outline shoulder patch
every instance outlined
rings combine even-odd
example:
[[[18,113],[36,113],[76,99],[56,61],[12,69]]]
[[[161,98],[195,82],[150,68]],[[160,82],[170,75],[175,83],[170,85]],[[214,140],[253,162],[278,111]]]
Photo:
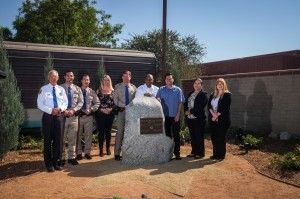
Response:
[[[136,88],[136,86],[134,84],[130,83],[132,87]]]

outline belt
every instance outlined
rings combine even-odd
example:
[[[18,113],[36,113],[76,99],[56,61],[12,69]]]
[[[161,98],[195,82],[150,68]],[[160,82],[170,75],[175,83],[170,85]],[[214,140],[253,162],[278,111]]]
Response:
[[[125,107],[118,107],[118,112],[122,112],[125,111]]]

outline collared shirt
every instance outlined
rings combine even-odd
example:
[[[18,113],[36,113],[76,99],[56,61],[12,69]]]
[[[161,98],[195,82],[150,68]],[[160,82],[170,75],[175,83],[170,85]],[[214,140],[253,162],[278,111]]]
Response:
[[[213,98],[211,101],[211,105],[214,111],[217,111],[218,107],[218,104],[220,97],[215,97],[217,98]]]
[[[164,114],[167,117],[175,117],[178,111],[179,104],[183,103],[184,101],[184,97],[181,89],[178,87],[174,85],[170,88],[169,88],[166,86],[164,86],[160,87],[157,93],[156,97],[160,99],[161,101],[162,106]]]
[[[84,90],[86,90],[86,110],[91,110],[93,112],[97,111],[98,107],[99,109],[100,103],[99,99],[95,91],[88,87]],[[83,93],[83,89],[82,87],[82,91]]]
[[[119,107],[124,107],[126,106],[125,99],[125,86],[128,85],[129,95],[129,102],[131,102],[134,97],[136,90],[136,89],[135,85],[131,84],[132,83],[126,84],[124,83],[120,83],[116,85],[114,90],[113,97],[115,105]]]
[[[46,113],[51,114],[54,107],[53,92],[53,85],[49,83],[50,84],[45,85],[42,87],[41,88],[38,95],[37,102],[38,109]],[[62,109],[61,110],[61,111],[65,111],[67,108],[68,101],[67,98],[64,88],[58,85],[55,85],[55,92],[57,100],[58,108]]]
[[[190,109],[194,108],[194,103],[198,93],[194,92],[193,92],[188,99],[188,110],[192,110]],[[198,117],[196,117],[192,114],[191,114],[187,116],[189,119],[194,119]]]
[[[152,94],[153,97],[156,97],[157,92],[159,88],[157,86],[153,85],[150,86],[152,87],[148,87],[146,84],[142,84],[144,85],[139,86],[136,91],[135,97],[139,97],[144,96],[145,93],[149,93]]]
[[[77,111],[81,109],[83,105],[83,95],[80,87],[77,86],[73,84],[70,85],[72,98],[71,108],[75,109],[73,110],[76,111]],[[69,86],[65,83],[61,85],[65,90],[66,94],[68,92],[68,88]]]

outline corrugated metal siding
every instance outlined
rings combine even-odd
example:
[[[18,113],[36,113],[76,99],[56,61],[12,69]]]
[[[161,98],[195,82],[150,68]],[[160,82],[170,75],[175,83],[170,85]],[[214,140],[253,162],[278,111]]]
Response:
[[[300,68],[300,50],[294,50],[296,51],[291,51],[272,54],[249,57],[239,59],[227,60],[215,62],[206,63],[199,65],[205,75],[219,75],[226,74],[245,73],[252,72],[271,71],[278,70],[295,69]]]
[[[48,52],[44,51],[33,51],[13,49],[7,49],[10,62],[14,70],[22,96],[22,102],[26,108],[36,108],[36,99],[40,88],[44,83],[44,67],[46,64]],[[121,73],[125,70],[131,70],[133,76],[132,81],[137,87],[142,84],[147,73],[155,74],[156,70],[156,59],[147,57],[115,56],[103,56],[104,60],[104,64],[107,72],[112,78],[113,84],[119,83],[121,80]],[[99,62],[102,58],[101,54],[87,54],[69,53],[55,52],[51,54],[54,61],[54,68],[59,72],[61,84],[64,80],[64,73],[67,69],[71,69],[76,74],[75,83],[79,85],[80,76],[85,73],[91,75],[91,85],[94,89],[97,69]]]

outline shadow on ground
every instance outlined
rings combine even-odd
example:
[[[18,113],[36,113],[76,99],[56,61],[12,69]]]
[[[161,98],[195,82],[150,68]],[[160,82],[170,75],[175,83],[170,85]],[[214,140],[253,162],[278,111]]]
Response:
[[[173,160],[167,163],[161,164],[150,165],[134,166],[128,166],[123,164],[119,161],[115,161],[114,159],[108,159],[99,161],[91,162],[86,162],[74,167],[75,166],[67,166],[64,171],[69,172],[68,176],[77,177],[97,177],[128,171],[140,169],[151,170],[149,174],[152,175],[157,175],[165,173],[182,173],[188,170],[195,169],[203,168],[204,166],[216,163],[216,161],[207,158],[201,159],[186,158],[182,158],[182,160]]]
[[[0,166],[0,180],[10,179],[10,178],[26,176],[34,173],[44,171],[44,166],[43,161],[39,160],[41,161],[24,161],[16,163],[11,163]]]

